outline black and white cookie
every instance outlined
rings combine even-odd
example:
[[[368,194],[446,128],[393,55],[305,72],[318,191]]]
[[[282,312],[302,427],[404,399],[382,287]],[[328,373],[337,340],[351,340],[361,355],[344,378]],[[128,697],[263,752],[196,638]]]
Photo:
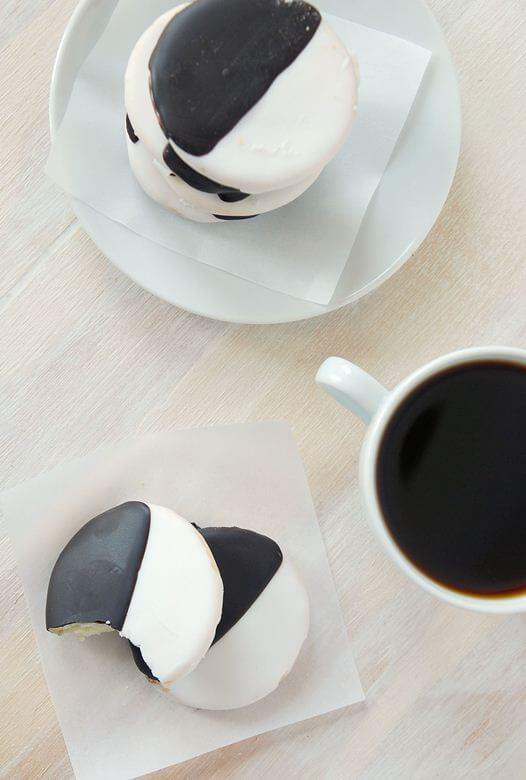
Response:
[[[305,0],[195,0],[161,15],[137,42],[130,58],[124,82],[130,157],[136,171],[137,144],[142,144],[147,161],[172,177],[171,188],[192,207],[205,214],[228,218],[245,217],[277,208],[298,196],[311,184],[344,143],[352,126],[357,99],[358,74],[356,62],[321,14]],[[144,164],[138,181],[144,186],[146,168]],[[190,187],[190,197],[179,185]],[[174,202],[167,206],[181,212]],[[149,183],[150,194],[157,185]],[[250,199],[260,195],[259,204]]]
[[[282,550],[274,540],[252,531],[235,527],[199,528],[210,548],[218,566],[224,585],[224,599],[222,617],[215,634],[214,641],[204,658],[193,672],[169,686],[171,692],[181,703],[195,708],[219,710],[239,708],[255,702],[273,692],[294,665],[309,630],[309,605],[307,593],[292,564],[283,558]],[[151,671],[142,664],[140,655],[135,653],[137,665],[147,676],[152,677]]]
[[[56,562],[49,582],[46,609],[46,628],[57,634],[71,632],[86,636],[114,629],[139,648],[144,659],[161,684],[168,687],[195,668],[210,647],[220,620],[223,606],[223,583],[213,556],[204,538],[191,524],[169,509],[140,502],[128,502],[105,512],[86,523],[67,544]]]
[[[223,616],[213,645],[194,671],[169,688],[180,702],[191,707],[216,710],[233,709],[249,705],[273,692],[293,667],[309,630],[309,603],[307,593],[291,562],[283,558],[280,548],[273,540],[259,534],[236,528],[210,528],[201,530],[212,551],[224,582],[224,601]]]

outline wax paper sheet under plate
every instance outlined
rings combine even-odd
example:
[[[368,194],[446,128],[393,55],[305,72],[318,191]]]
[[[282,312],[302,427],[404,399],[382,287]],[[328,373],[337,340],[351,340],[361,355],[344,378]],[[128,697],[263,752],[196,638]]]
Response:
[[[344,0],[320,0],[318,7],[339,16],[327,16],[346,45],[359,54],[361,81],[358,116],[349,141],[311,189],[291,205],[252,220],[201,225],[185,220],[160,207],[144,194],[133,177],[128,163],[124,126],[124,73],[129,55],[141,33],[159,15],[178,3],[173,0],[119,0],[106,28],[79,72],[63,122],[56,136],[47,167],[48,174],[70,194],[145,238],[199,261],[278,292],[326,305],[331,300],[367,209],[388,164],[424,76],[430,57],[430,52],[408,41],[352,22],[352,4]]]
[[[6,529],[13,543],[47,680],[76,776],[83,780],[131,778],[287,724],[306,719],[364,699],[299,454],[285,422],[265,423],[155,434],[95,451],[91,455],[62,466],[4,493],[1,498]],[[164,504],[200,525],[236,525],[260,531],[275,538],[297,567],[307,587],[311,603],[311,630],[295,667],[275,693],[248,708],[224,712],[197,711],[177,704],[172,698],[147,682],[134,665],[127,642],[114,633],[79,641],[76,637],[54,637],[45,631],[44,614],[48,578],[56,557],[71,535],[89,518],[128,499]]]

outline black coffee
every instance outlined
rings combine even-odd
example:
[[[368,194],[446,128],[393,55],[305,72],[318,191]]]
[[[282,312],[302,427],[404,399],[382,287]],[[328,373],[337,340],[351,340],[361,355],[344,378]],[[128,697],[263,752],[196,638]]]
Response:
[[[501,596],[526,590],[526,370],[514,363],[482,361],[455,367],[437,375],[421,386],[406,399],[395,413],[383,436],[377,467],[377,492],[390,533],[405,555],[424,573],[436,581],[453,589],[469,594]]]

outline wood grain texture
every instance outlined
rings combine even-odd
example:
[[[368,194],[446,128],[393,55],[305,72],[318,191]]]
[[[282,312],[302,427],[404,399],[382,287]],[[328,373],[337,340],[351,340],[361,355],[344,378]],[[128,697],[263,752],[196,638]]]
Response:
[[[107,263],[73,219],[66,199],[45,180],[41,169],[47,152],[47,91],[54,53],[74,0],[7,1],[1,5],[0,66],[4,86],[1,126],[2,326],[0,330],[2,422],[0,456],[0,483],[5,488],[101,444],[139,432],[283,417],[291,424],[304,460],[367,700],[366,704],[248,740],[155,775],[160,778],[279,778],[332,780],[394,778],[524,778],[526,760],[526,618],[471,615],[436,602],[407,581],[378,549],[360,512],[357,493],[357,458],[364,429],[312,384],[316,367],[328,354],[347,355],[390,385],[430,358],[458,347],[487,343],[526,346],[525,180],[526,70],[525,48],[526,8],[522,0],[433,0],[429,3],[444,28],[458,68],[465,123],[462,155],[453,190],[437,225],[419,251],[393,279],[354,306],[310,322],[270,327],[241,327],[203,320],[175,309],[145,293]],[[71,768],[42,673],[9,541],[0,537],[0,778],[70,778]]]
[[[75,5],[74,0],[41,0],[37,3],[27,1],[14,3],[2,1],[0,12],[0,72],[2,84],[2,108],[0,114],[0,167],[2,183],[2,194],[0,214],[0,237],[2,248],[0,259],[0,308],[4,307],[16,294],[35,267],[47,260],[50,246],[59,239],[73,218],[67,199],[44,175],[43,165],[49,151],[48,116],[48,92],[54,58],[62,32]],[[9,40],[3,40],[9,30],[14,34]]]

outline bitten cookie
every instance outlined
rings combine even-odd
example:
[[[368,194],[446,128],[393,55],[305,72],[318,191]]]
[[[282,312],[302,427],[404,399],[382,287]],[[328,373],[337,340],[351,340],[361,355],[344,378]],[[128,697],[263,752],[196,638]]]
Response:
[[[54,566],[48,588],[46,610],[46,628],[56,634],[71,632],[86,636],[114,629],[139,647],[145,660],[163,685],[168,686],[195,668],[209,648],[221,616],[223,601],[223,583],[213,556],[205,540],[193,526],[170,509],[140,502],[128,502],[105,512],[86,523],[67,544]]]

